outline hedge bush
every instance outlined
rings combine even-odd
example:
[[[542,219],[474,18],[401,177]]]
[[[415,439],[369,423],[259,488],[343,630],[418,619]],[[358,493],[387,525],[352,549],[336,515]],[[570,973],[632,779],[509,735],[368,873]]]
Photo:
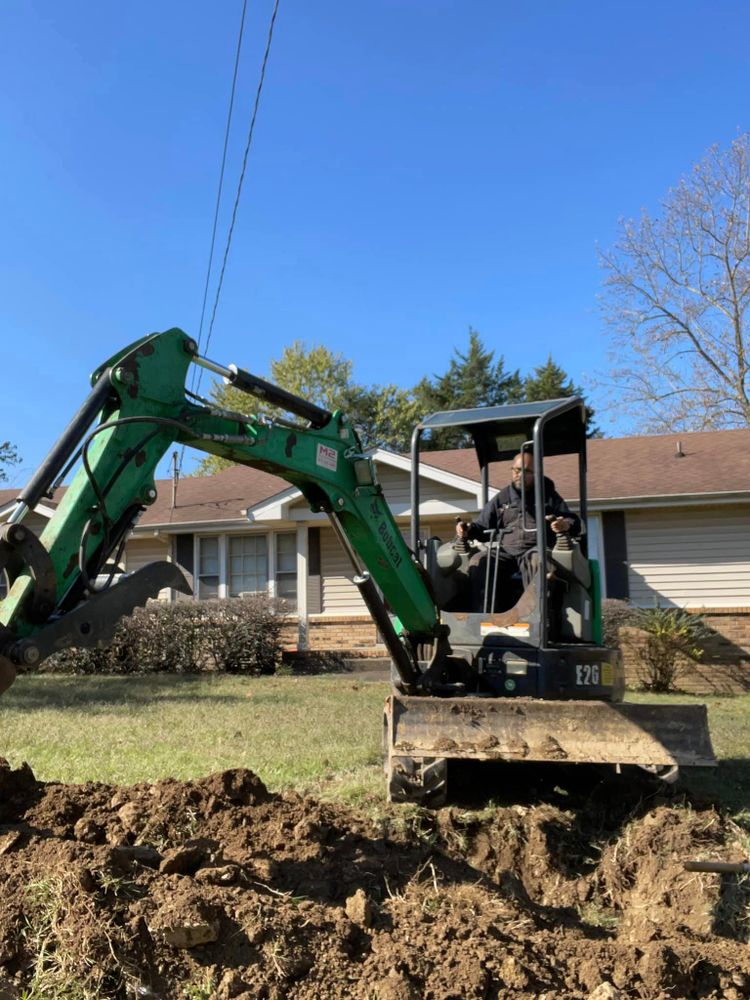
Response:
[[[620,628],[633,625],[639,610],[627,601],[618,599],[606,598],[602,600],[602,630],[603,646],[610,648],[620,648],[621,643]]]
[[[282,606],[264,597],[254,597],[202,602],[183,601],[170,604],[153,601],[120,622],[108,647],[101,649],[68,649],[47,659],[41,667],[46,671],[89,674],[175,673],[190,674],[212,671],[241,674],[273,674],[281,658],[281,633],[286,617]]]

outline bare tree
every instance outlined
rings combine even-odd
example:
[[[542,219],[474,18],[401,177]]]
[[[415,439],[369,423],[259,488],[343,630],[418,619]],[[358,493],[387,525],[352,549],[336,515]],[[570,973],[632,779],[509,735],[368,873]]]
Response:
[[[645,211],[639,220],[623,222],[617,244],[599,256],[606,273],[604,302],[605,314],[614,331],[617,366],[611,375],[619,390],[618,404],[628,408],[643,430],[664,431],[713,429],[750,426],[750,315],[750,135],[740,135],[726,151],[714,146],[663,202],[661,218],[651,218]]]

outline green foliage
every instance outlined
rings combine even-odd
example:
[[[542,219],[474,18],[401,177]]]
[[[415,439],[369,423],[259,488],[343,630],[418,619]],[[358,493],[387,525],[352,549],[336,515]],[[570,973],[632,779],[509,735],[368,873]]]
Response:
[[[6,468],[20,463],[21,459],[15,446],[8,441],[0,442],[0,482],[5,482],[8,478]]]
[[[532,374],[526,376],[523,381],[523,395],[524,401],[538,401],[556,399],[584,395],[583,390],[574,384],[565,371],[555,362],[550,354],[544,364],[536,367]],[[601,432],[593,423],[594,411],[591,407],[586,406],[586,425],[588,437],[601,437]]]
[[[354,381],[352,362],[320,345],[309,345],[299,340],[284,349],[281,357],[271,363],[270,381],[304,399],[330,410],[344,412],[358,431],[363,448],[386,447],[395,451],[404,451],[408,449],[412,429],[420,415],[412,393],[393,384],[368,386]],[[212,400],[227,411],[273,418],[298,419],[276,407],[271,407],[231,386],[216,383],[211,392]],[[198,475],[215,474],[232,463],[217,456],[207,456],[199,465]]]
[[[424,415],[437,411],[496,405],[520,401],[523,396],[522,380],[518,371],[506,372],[502,356],[496,362],[494,352],[485,348],[478,332],[469,327],[469,344],[464,353],[456,349],[445,374],[423,379],[414,390],[419,412]],[[463,447],[467,445],[467,437],[455,428],[435,433],[425,441],[424,448],[430,450]]]
[[[182,992],[183,1000],[212,1000],[216,995],[216,982],[208,970],[201,979],[183,987]]]
[[[271,381],[296,395],[331,410],[342,409],[342,402],[357,394],[353,389],[353,366],[351,361],[321,345],[308,345],[303,341],[297,340],[284,349],[280,359],[271,362]]]
[[[638,645],[641,661],[638,668],[639,679],[646,690],[654,692],[668,692],[674,690],[677,677],[687,660],[697,662],[701,657],[704,644],[711,634],[700,615],[694,614],[679,608],[656,607],[638,610],[631,623],[645,635]]]
[[[382,447],[401,453],[409,451],[412,431],[419,419],[432,412],[562,397],[583,394],[552,357],[524,378],[518,370],[506,371],[503,358],[484,346],[479,332],[469,327],[467,348],[463,351],[456,349],[445,374],[424,378],[412,389],[403,389],[392,383],[367,385],[354,381],[352,362],[320,345],[310,345],[298,340],[285,348],[280,358],[271,363],[270,381],[304,399],[331,410],[344,412],[356,428],[363,448]],[[210,396],[218,406],[234,413],[274,418],[295,419],[292,415],[271,407],[231,386],[215,383]],[[428,450],[464,447],[471,443],[458,431],[446,430],[426,438],[423,447]],[[231,462],[217,456],[206,456],[198,468],[198,475],[214,474],[227,467]],[[600,433],[592,425],[593,411],[587,407],[588,436],[596,436]]]
[[[412,430],[423,414],[411,391],[402,389],[392,384],[362,389],[356,399],[352,418],[359,433],[364,448],[383,447],[395,452],[405,452],[409,450]]]
[[[284,614],[265,596],[206,602],[151,603],[120,622],[109,646],[103,649],[68,649],[46,660],[43,669],[69,673],[90,674],[172,673],[189,674],[211,671],[244,674],[268,674],[274,672],[281,655],[281,633],[285,620]]]

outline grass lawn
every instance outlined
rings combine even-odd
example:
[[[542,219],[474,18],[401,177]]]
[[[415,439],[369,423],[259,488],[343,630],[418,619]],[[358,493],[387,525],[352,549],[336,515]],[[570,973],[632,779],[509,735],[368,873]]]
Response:
[[[383,801],[381,754],[382,710],[389,684],[340,674],[308,677],[193,677],[165,676],[117,677],[22,676],[0,701],[0,754],[16,766],[27,760],[40,780],[74,783],[95,780],[119,785],[168,777],[188,779],[232,767],[250,767],[274,790],[292,787],[329,797],[360,801],[371,798]],[[702,769],[686,774],[684,780],[693,790],[719,797],[729,810],[750,822],[750,694],[734,698],[633,695],[636,701],[706,701],[713,743],[721,764],[719,769]]]
[[[259,774],[271,789],[308,788],[332,782],[349,787],[381,777],[382,709],[389,685],[356,680],[346,674],[305,677],[184,677],[167,675],[128,677],[21,676],[0,701],[0,754],[16,766],[26,759],[40,780],[74,783],[95,780],[122,785],[168,777],[188,779],[233,767],[246,767]]]

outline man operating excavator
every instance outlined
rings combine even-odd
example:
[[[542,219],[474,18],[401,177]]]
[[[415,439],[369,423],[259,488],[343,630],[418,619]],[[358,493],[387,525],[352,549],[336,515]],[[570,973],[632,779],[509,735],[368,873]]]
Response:
[[[528,585],[538,564],[533,458],[532,452],[526,451],[515,456],[511,470],[511,482],[493,497],[473,522],[458,521],[456,528],[457,540],[461,545],[472,539],[491,542],[492,560],[488,571],[488,550],[482,550],[473,556],[469,565],[469,577],[472,611],[501,610],[513,602],[509,597],[514,591],[513,577],[520,571],[523,587]],[[548,543],[553,546],[555,534],[567,533],[578,536],[581,529],[580,519],[568,507],[549,478],[544,477],[544,515],[548,528]],[[486,607],[485,602],[488,581],[495,598],[495,608]],[[498,581],[492,583],[496,571]]]

